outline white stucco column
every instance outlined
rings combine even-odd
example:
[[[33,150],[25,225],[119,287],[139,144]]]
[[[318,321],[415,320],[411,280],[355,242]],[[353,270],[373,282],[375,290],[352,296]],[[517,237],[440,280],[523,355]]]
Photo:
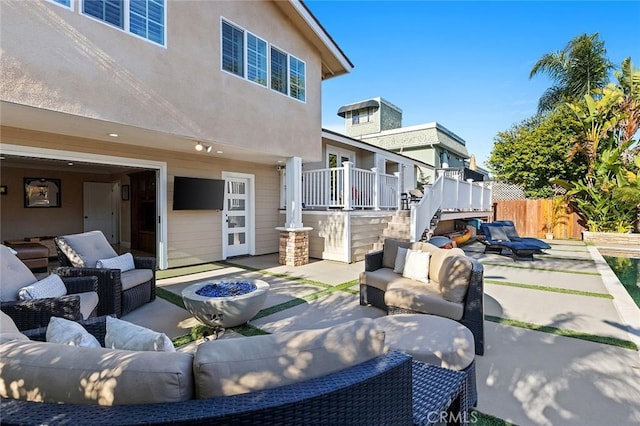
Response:
[[[303,227],[302,218],[302,161],[300,157],[291,157],[287,159],[286,168],[286,176],[285,180],[286,186],[285,198],[286,202],[286,217],[285,228],[290,229],[298,229]]]
[[[297,266],[307,264],[309,260],[309,232],[312,228],[303,226],[302,219],[302,161],[300,157],[289,157],[286,164],[285,185],[286,185],[285,196],[286,217],[284,226],[275,228],[280,232],[279,243],[279,263],[284,265]]]

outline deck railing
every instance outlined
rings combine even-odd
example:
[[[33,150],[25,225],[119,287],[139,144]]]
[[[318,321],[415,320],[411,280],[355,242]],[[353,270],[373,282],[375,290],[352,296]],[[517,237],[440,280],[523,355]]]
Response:
[[[361,209],[398,209],[401,190],[398,175],[383,174],[374,169],[368,170],[355,168],[352,163],[346,161],[342,167],[312,170],[302,172],[302,202],[304,208],[338,208],[346,210]],[[425,188],[424,195],[419,203],[411,203],[411,241],[419,241],[438,210],[460,212],[491,211],[491,187],[485,182],[474,182],[470,179],[463,180],[440,173],[434,183]]]
[[[438,211],[459,211],[463,212],[478,211],[490,211],[492,207],[491,202],[491,187],[482,182],[473,182],[470,178],[466,181],[446,176],[441,172],[432,186],[427,187],[420,202],[411,205],[411,241],[420,241],[424,232],[430,225],[431,220]]]
[[[302,172],[302,200],[304,208],[340,208],[348,210],[355,209],[398,209],[398,176],[394,175],[379,173],[376,168],[369,170],[355,168],[351,162],[345,162],[343,167],[312,170]]]

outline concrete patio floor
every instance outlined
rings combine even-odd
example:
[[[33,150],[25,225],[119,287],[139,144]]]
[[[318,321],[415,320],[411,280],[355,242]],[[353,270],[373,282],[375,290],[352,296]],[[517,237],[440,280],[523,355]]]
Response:
[[[560,335],[570,332],[607,337],[640,345],[640,311],[628,295],[595,247],[589,247],[578,241],[554,241],[545,255],[535,255],[535,261],[515,261],[509,257],[483,253],[483,245],[476,243],[465,246],[465,252],[484,264],[485,294],[485,356],[476,356],[479,402],[478,411],[518,425],[640,425],[640,355],[638,351],[607,343],[601,343]],[[263,309],[249,324],[269,333],[300,329],[327,327],[363,317],[375,318],[386,314],[375,307],[359,306],[357,275],[365,268],[363,262],[351,264],[313,260],[307,265],[296,267],[278,265],[278,254],[231,259],[214,271],[158,280],[157,286],[179,295],[184,287],[195,282],[222,277],[259,277],[271,284],[270,292]],[[187,311],[161,298],[127,315],[124,319],[166,333],[172,338],[186,334],[197,322]],[[550,326],[561,332],[535,331],[536,326]],[[235,338],[241,335],[228,329],[222,338]],[[193,346],[187,345],[180,350],[190,350]]]

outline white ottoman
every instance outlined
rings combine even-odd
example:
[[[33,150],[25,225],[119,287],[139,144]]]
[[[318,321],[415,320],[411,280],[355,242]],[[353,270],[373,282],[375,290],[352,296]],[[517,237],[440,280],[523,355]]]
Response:
[[[412,355],[415,360],[459,371],[466,369],[474,360],[475,354],[475,346],[473,334],[467,327],[451,319],[425,314],[400,314],[381,317],[374,320],[377,326],[385,331],[385,344],[392,348]]]
[[[467,391],[469,395],[469,406],[475,406],[477,402],[477,396],[475,370],[475,344],[472,332],[465,326],[453,320],[434,315],[422,314],[399,314],[380,317],[375,319],[376,326],[385,331],[385,345],[413,356],[414,360],[441,367],[465,372],[467,376]]]

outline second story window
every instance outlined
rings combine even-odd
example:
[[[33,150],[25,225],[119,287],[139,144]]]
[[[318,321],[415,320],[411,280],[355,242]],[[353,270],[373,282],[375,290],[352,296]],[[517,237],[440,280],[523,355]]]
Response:
[[[287,94],[287,55],[279,50],[272,47],[271,50],[271,89],[275,90],[283,94]]]
[[[130,0],[126,2],[123,0],[83,0],[82,5],[82,12],[104,22],[141,37],[162,45],[165,45],[165,0]]]
[[[266,87],[267,85],[267,43],[252,34],[247,34],[247,78],[252,81]]]
[[[243,31],[223,21],[222,28],[222,68],[226,71],[230,72],[239,76],[244,77],[244,36]]]
[[[221,66],[222,70],[303,102],[306,102],[306,64],[301,60],[270,44],[266,41],[236,25],[221,19]]]
[[[71,8],[71,0],[50,0],[53,1],[55,3],[59,4],[68,8]]]
[[[296,99],[303,101],[305,101],[305,63],[292,56],[290,58],[290,95]]]

